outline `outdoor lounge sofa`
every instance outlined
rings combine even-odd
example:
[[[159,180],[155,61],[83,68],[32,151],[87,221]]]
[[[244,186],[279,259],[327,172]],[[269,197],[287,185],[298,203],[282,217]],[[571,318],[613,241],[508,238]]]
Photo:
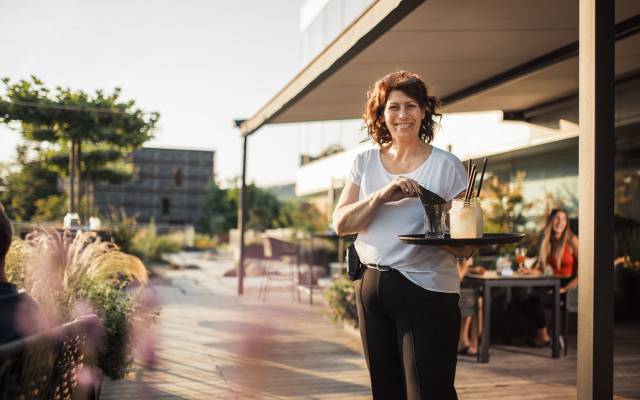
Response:
[[[98,323],[96,315],[90,315],[40,333],[18,340],[0,346],[0,399],[59,399],[63,400],[80,398],[89,399],[96,398],[97,393],[94,387],[78,389],[78,377],[81,370],[87,361],[86,357]]]

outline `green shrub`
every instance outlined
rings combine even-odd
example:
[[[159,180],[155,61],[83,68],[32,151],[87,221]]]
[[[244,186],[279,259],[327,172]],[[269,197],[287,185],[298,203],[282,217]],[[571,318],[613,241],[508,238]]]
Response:
[[[528,247],[533,245],[529,242],[532,238],[531,234],[536,232],[526,230],[527,220],[525,213],[533,207],[533,203],[525,201],[522,193],[524,184],[525,172],[519,170],[515,176],[514,181],[510,183],[501,183],[496,176],[483,186],[485,197],[482,203],[484,214],[484,232],[491,233],[519,232],[527,234],[527,238],[523,243],[497,246],[499,254],[508,255],[513,254],[515,248],[524,246]]]
[[[145,261],[160,261],[163,253],[173,253],[178,252],[181,248],[181,242],[171,235],[158,235],[155,223],[153,219],[146,228],[140,229],[131,242],[131,252]]]
[[[131,253],[131,242],[138,231],[137,220],[135,216],[128,216],[122,207],[118,210],[112,207],[109,220],[107,224],[111,233],[112,239],[120,248],[124,252]]]
[[[206,234],[195,234],[194,247],[199,250],[208,250],[216,248],[218,245],[218,236],[210,236]]]
[[[333,323],[347,322],[357,328],[358,326],[356,299],[354,287],[354,283],[344,276],[342,276],[332,281],[331,285],[326,290],[324,294],[329,306],[329,316]]]

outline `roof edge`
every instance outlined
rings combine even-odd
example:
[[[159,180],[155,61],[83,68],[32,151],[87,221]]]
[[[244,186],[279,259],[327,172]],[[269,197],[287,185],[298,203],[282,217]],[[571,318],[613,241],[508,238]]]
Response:
[[[240,127],[241,135],[247,136],[252,134],[264,125],[269,123],[310,91],[329,77],[337,70],[362,51],[426,0],[379,0],[372,4],[357,18],[349,25],[317,56],[250,118],[242,123]]]

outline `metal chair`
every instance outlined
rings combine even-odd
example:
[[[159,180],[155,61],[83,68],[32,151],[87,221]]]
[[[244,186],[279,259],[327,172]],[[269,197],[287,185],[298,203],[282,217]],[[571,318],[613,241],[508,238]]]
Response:
[[[479,299],[478,288],[461,288],[460,291],[459,306],[461,314],[461,318],[469,317],[474,318],[478,318],[479,314],[478,299]],[[475,329],[477,335],[479,327],[479,320],[469,329]],[[479,350],[475,358],[479,361],[480,357],[480,352]]]
[[[565,298],[561,305],[563,313],[563,333],[561,339],[561,343],[564,348],[564,356],[567,356],[568,352],[568,344],[567,346],[569,331],[569,313],[578,313],[578,288],[571,288],[567,290]]]
[[[78,374],[83,367],[90,349],[89,344],[92,332],[98,324],[97,316],[91,315],[35,335],[11,342],[0,346],[0,399],[52,399],[69,400],[78,398]],[[84,396],[90,399],[97,398],[96,388],[84,388]]]
[[[461,317],[474,316],[477,312],[478,308],[477,304],[478,300],[477,290],[474,288],[461,288],[460,291],[459,306],[461,313]]]
[[[264,278],[260,286],[258,294],[258,300],[266,301],[271,281],[276,280],[281,280],[291,281],[292,285],[292,294],[295,299],[297,291],[296,288],[300,279],[299,256],[299,248],[295,244],[271,237],[266,236],[263,238],[264,260]],[[283,262],[286,262],[287,268],[283,268]]]

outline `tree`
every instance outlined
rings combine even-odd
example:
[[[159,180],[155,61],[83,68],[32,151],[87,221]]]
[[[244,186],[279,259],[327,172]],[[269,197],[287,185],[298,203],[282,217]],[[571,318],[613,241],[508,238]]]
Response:
[[[57,174],[49,170],[39,158],[29,160],[27,156],[28,147],[20,145],[17,150],[17,157],[18,169],[9,171],[3,179],[6,192],[0,192],[0,200],[6,206],[9,216],[18,221],[30,221],[35,214],[45,214],[42,219],[48,219],[56,210],[46,208],[54,205],[57,200],[59,202],[61,194],[57,183],[58,179]],[[45,200],[45,202],[38,203],[39,200]]]
[[[20,122],[24,139],[44,143],[51,143],[57,150],[65,149],[68,153],[68,168],[65,172],[70,184],[69,209],[74,211],[80,199],[76,186],[82,175],[95,178],[97,168],[105,167],[107,163],[83,162],[83,145],[95,145],[98,152],[105,145],[111,150],[119,150],[123,154],[141,146],[145,142],[150,139],[159,117],[158,113],[148,114],[137,108],[133,100],[122,101],[120,88],[115,88],[111,95],[98,90],[92,95],[84,92],[58,87],[52,93],[38,77],[32,76],[30,80],[22,80],[12,84],[9,78],[3,78],[6,94],[0,98],[0,121],[4,123]]]
[[[312,205],[302,200],[294,199],[282,202],[272,193],[253,184],[248,184],[247,189],[247,200],[248,206],[247,229],[252,229],[260,231],[273,228],[293,228],[306,232],[321,231],[326,229],[326,221],[320,212]],[[239,188],[221,189],[213,180],[209,185],[204,203],[200,212],[201,216],[197,224],[199,230],[212,235],[216,235],[237,227],[237,214],[239,199]]]
[[[211,235],[217,235],[225,232],[237,226],[237,207],[233,200],[229,198],[227,190],[221,188],[212,180],[207,189],[206,197],[200,212],[200,217],[197,223],[198,230],[205,232]]]
[[[247,229],[251,229],[261,231],[267,229],[279,227],[278,220],[280,212],[281,204],[277,197],[272,193],[267,190],[261,188],[252,183],[247,186],[247,207],[248,211],[247,224]],[[238,188],[233,188],[228,191],[228,196],[235,206],[235,212],[237,213],[240,191]]]
[[[122,150],[108,145],[102,145],[88,144],[84,146],[79,160],[82,167],[79,171],[78,191],[82,194],[80,197],[84,201],[77,203],[77,207],[87,215],[94,213],[93,194],[95,184],[99,182],[106,183],[113,183],[117,184],[130,180],[134,173],[134,169],[133,164],[125,162],[126,153]],[[66,175],[66,170],[69,163],[69,152],[64,145],[60,149],[41,151],[49,169],[61,175]]]
[[[291,199],[283,203],[280,212],[278,219],[278,225],[281,227],[292,227],[299,231],[310,232],[321,232],[327,229],[326,219],[318,209],[314,205],[299,199]]]

